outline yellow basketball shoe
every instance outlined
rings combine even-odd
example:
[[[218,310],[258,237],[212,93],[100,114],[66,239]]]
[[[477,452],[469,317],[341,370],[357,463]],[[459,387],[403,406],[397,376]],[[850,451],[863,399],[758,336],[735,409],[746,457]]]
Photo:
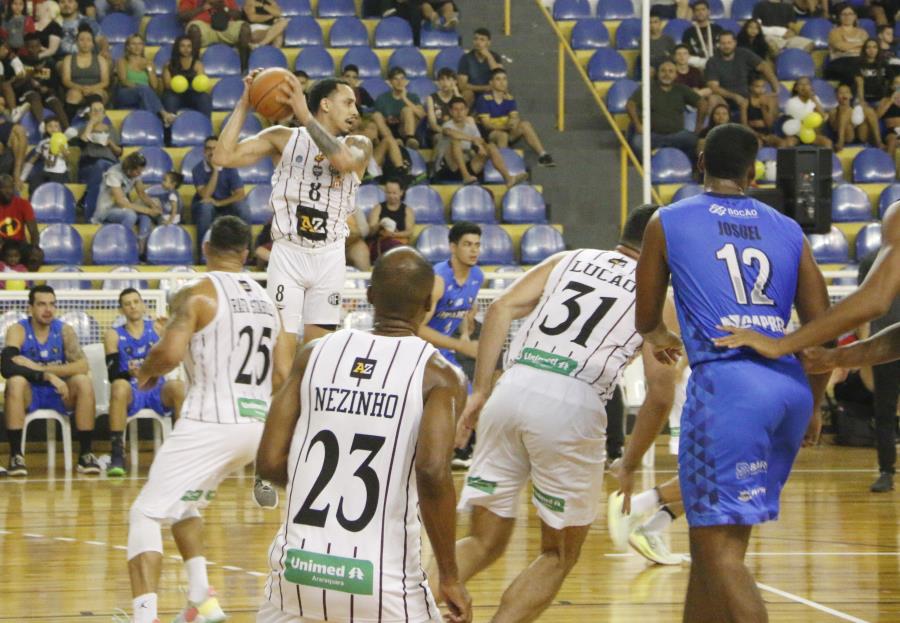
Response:
[[[221,608],[213,590],[210,589],[207,599],[199,604],[190,604],[175,618],[174,623],[221,623],[227,620],[227,616]]]

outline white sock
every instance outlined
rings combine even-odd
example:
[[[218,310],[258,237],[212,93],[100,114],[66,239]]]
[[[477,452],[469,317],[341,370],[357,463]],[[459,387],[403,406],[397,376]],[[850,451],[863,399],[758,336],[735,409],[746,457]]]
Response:
[[[139,596],[133,599],[133,610],[134,614],[133,619],[133,623],[152,623],[158,618],[157,605],[157,593],[148,593]]]
[[[653,488],[631,497],[631,515],[642,515],[652,510],[658,506],[660,502],[658,491]]]
[[[206,559],[202,556],[197,556],[184,562],[186,572],[188,580],[188,601],[193,604],[200,604],[207,599],[209,590],[209,585],[207,573]]]
[[[671,526],[673,519],[670,513],[661,509],[654,514],[648,521],[644,523],[642,527],[647,531],[654,532],[662,532],[667,530]]]

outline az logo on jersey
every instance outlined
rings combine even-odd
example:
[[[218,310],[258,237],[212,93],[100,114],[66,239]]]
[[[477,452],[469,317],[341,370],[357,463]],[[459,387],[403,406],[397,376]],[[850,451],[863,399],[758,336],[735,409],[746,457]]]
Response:
[[[607,261],[613,266],[623,266],[627,264],[627,262],[626,261],[619,258],[611,258]]]
[[[376,362],[375,360],[358,357],[354,361],[350,375],[352,378],[363,379],[367,380],[372,378]]]

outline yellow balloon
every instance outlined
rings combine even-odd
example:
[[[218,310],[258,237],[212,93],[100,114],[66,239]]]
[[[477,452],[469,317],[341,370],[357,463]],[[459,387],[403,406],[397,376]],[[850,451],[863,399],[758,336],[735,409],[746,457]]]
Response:
[[[755,179],[758,180],[762,179],[765,174],[765,166],[763,162],[757,160],[755,163]]]
[[[178,75],[171,78],[171,85],[172,91],[179,94],[185,92],[188,88],[189,84],[186,78],[182,75]]]
[[[803,127],[813,129],[813,130],[819,127],[823,123],[823,119],[822,115],[817,112],[812,112],[803,119],[802,122]]]
[[[798,134],[798,136],[803,143],[806,144],[812,143],[816,139],[816,134],[814,130],[807,127],[803,127]]]
[[[49,146],[51,154],[58,155],[67,147],[67,137],[61,132],[56,132],[51,135]]]
[[[6,283],[6,290],[25,290],[27,286],[26,282],[23,280],[8,280]]]
[[[207,92],[210,88],[210,81],[207,75],[201,74],[197,74],[193,79],[191,85],[194,91],[202,93]]]

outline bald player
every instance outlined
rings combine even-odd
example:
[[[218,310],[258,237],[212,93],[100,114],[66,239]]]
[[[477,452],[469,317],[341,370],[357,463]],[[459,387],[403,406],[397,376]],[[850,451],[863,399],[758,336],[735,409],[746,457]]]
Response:
[[[308,343],[299,351],[285,385],[273,399],[257,457],[257,472],[264,478],[287,487],[287,515],[268,552],[271,569],[257,623],[302,623],[355,621],[404,621],[419,623],[442,621],[432,589],[420,562],[420,514],[439,566],[435,594],[449,605],[448,621],[471,622],[471,603],[458,575],[455,551],[455,492],[450,470],[456,415],[466,399],[466,386],[460,371],[416,334],[430,306],[435,272],[417,251],[405,247],[388,251],[374,266],[367,300],[375,306],[373,331],[342,330]]]

